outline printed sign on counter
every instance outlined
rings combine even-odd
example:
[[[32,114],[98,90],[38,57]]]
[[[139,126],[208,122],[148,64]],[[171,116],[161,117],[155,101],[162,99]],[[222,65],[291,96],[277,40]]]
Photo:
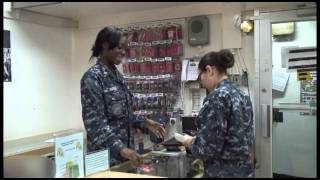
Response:
[[[84,158],[83,139],[83,132],[78,132],[73,134],[63,135],[55,137],[55,156],[56,174],[56,178],[83,178],[84,176],[84,161],[83,156]]]
[[[110,157],[109,154],[109,150],[101,150],[103,151],[94,152],[89,154],[85,156],[85,168],[86,176],[88,176],[97,172],[104,171],[108,169],[109,169],[109,162]]]

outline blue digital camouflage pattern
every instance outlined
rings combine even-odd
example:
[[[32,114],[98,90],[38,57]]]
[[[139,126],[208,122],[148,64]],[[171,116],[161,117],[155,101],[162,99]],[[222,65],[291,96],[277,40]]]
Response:
[[[203,107],[200,111],[198,116],[196,125],[198,129],[196,136],[190,148],[191,153],[197,158],[203,160],[204,166],[204,177],[254,177],[254,171],[252,157],[252,148],[254,140],[253,120],[252,116],[253,114],[252,105],[249,96],[246,95],[236,87],[227,79],[226,79],[219,82],[215,89],[210,92],[203,102]]]
[[[124,78],[114,65],[113,68],[109,68],[98,61],[95,65],[88,69],[81,79],[81,92],[82,116],[87,135],[87,146],[88,152],[91,152],[108,148],[110,151],[110,164],[115,165],[125,161],[125,159],[120,155],[120,151],[124,148],[128,147],[134,148],[131,127],[143,127],[144,117],[133,114],[132,107],[132,94],[125,83]]]

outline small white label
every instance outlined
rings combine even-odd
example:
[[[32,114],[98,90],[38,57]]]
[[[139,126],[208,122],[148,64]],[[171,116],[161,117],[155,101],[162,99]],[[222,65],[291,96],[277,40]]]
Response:
[[[151,43],[147,42],[148,43],[144,43],[145,46],[151,46]]]
[[[156,45],[159,44],[159,41],[154,41],[153,40],[152,45]]]
[[[139,44],[136,42],[132,42],[131,41],[130,46],[135,46]]]
[[[172,58],[170,57],[165,57],[165,60],[172,60]]]

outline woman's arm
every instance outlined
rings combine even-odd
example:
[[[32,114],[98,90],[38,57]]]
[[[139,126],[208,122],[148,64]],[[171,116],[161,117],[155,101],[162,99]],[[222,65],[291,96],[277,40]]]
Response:
[[[87,133],[90,138],[91,143],[98,147],[100,146],[105,147],[109,147],[115,149],[119,154],[122,149],[126,148],[125,144],[122,142],[118,136],[118,133],[113,130],[109,125],[109,121],[105,113],[105,105],[103,95],[103,91],[102,87],[98,83],[98,81],[95,77],[87,76],[81,80],[81,95],[82,111],[82,115],[84,123]]]
[[[228,108],[221,102],[220,98],[215,98],[211,100],[206,106],[202,113],[202,122],[204,122],[202,126],[198,131],[195,138],[193,140],[191,145],[189,146],[191,151],[194,156],[201,159],[205,159],[209,157],[217,156],[221,153],[224,143],[224,139],[227,132],[227,122],[226,113],[223,111]]]

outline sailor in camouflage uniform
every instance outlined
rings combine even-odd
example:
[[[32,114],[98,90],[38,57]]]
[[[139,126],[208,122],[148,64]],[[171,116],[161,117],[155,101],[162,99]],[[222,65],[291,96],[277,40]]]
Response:
[[[252,158],[253,154],[252,150],[254,138],[252,113],[253,115],[252,105],[249,96],[246,95],[228,80],[226,74],[226,69],[233,66],[234,60],[233,55],[228,50],[222,50],[219,52],[213,52],[209,53],[203,57],[199,64],[201,83],[209,92],[203,103],[203,106],[198,115],[197,122],[198,131],[195,137],[185,135],[187,139],[183,144],[189,147],[193,156],[202,160],[204,165],[204,177],[254,177],[254,171]]]
[[[125,56],[126,38],[121,33],[119,29],[112,27],[107,27],[99,32],[95,44],[92,49],[93,52],[92,57],[98,57],[98,62],[86,71],[81,80],[81,93],[82,115],[87,134],[87,146],[88,152],[91,152],[108,148],[110,151],[110,161],[111,166],[124,162],[127,158],[137,164],[141,163],[142,157],[134,150],[132,128],[138,128],[147,127],[158,136],[163,136],[164,128],[158,123],[140,116],[134,115],[132,111],[132,94],[125,83],[123,77],[114,65],[118,65]]]

